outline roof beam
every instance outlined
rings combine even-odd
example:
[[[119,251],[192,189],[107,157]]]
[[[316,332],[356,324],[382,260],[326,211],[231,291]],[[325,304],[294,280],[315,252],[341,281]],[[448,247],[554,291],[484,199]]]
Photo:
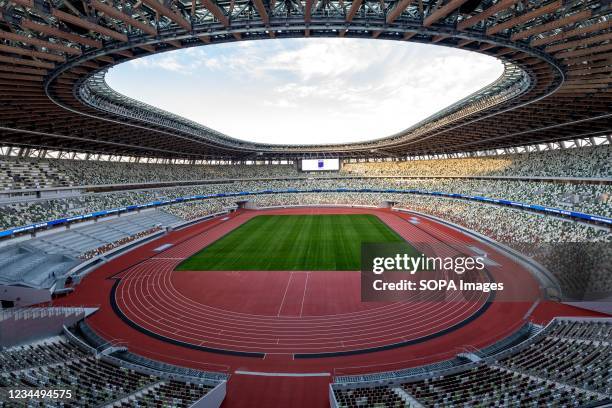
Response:
[[[151,45],[142,45],[142,44],[137,47],[140,48],[146,51],[154,53],[156,49],[155,46]]]
[[[34,37],[30,37],[18,34],[7,32],[0,30],[0,37],[7,40],[20,42],[38,47],[42,47],[73,55],[81,55],[81,50],[77,48],[69,47],[65,46],[65,45],[42,40]]]
[[[9,46],[0,44],[0,51],[14,54],[23,55],[29,56],[35,58],[39,58],[59,62],[65,62],[65,58],[61,55],[50,53],[30,50],[18,47]]]
[[[533,40],[530,44],[532,46],[537,46],[551,43],[580,35],[602,30],[608,30],[612,28],[612,19],[607,21],[590,25],[590,26],[579,28],[564,32],[548,37],[541,38]]]
[[[437,43],[442,41],[450,37],[447,35],[437,35],[432,37],[432,43]]]
[[[314,2],[314,0],[306,0],[304,15],[304,18],[305,22],[309,23],[311,21],[311,17],[312,9]]]
[[[224,14],[221,8],[212,0],[202,0],[202,4],[216,17],[226,28],[229,24],[229,20],[228,17]]]
[[[346,16],[346,21],[350,23],[358,11],[362,4],[363,0],[354,0],[351,4],[351,6]]]
[[[42,82],[44,78],[43,76],[39,76],[23,75],[15,74],[0,72],[0,78],[12,80],[20,80],[27,81]]]
[[[499,57],[506,55],[511,54],[516,52],[517,51],[511,48],[503,48],[495,54],[498,58]]]
[[[488,8],[480,13],[463,20],[457,24],[457,30],[464,30],[475,25],[480,22],[494,15],[500,11],[504,10],[516,4],[520,0],[503,0]]]
[[[607,44],[595,47],[585,48],[570,51],[562,52],[554,55],[557,58],[564,59],[583,56],[593,54],[611,51],[612,49],[612,44]]]
[[[111,53],[124,56],[128,58],[133,58],[134,56],[134,54],[129,50],[117,50],[119,51],[114,51]]]
[[[112,64],[115,62],[113,58],[109,55],[101,55],[96,57],[94,57],[98,60],[106,62],[110,64]]]
[[[262,0],[253,0],[253,4],[254,4],[257,11],[265,25],[269,25],[269,17]]]
[[[18,67],[5,65],[0,65],[0,71],[4,71],[9,72],[27,74],[35,75],[39,75],[43,76],[47,74],[47,70],[43,69]]]
[[[396,7],[387,14],[386,19],[387,24],[393,23],[408,7],[413,1],[414,0],[401,0],[396,3]]]
[[[607,61],[609,65],[612,65],[612,57],[607,54],[597,54],[593,55],[590,55],[572,59],[568,59],[563,62],[568,66],[573,65],[579,65],[580,68],[583,68],[587,66],[587,64],[600,63]]]
[[[593,11],[589,10],[585,10],[585,11],[573,14],[567,17],[552,21],[548,23],[536,26],[532,28],[515,33],[511,36],[511,40],[513,41],[530,37],[534,35],[546,32],[575,23],[576,22],[586,20],[591,17]]]
[[[34,4],[33,0],[10,0],[15,4],[20,5],[24,7],[33,8],[34,8]]]
[[[176,40],[170,40],[166,41],[163,41],[163,43],[166,43],[178,49],[181,49],[182,47],[182,45],[180,41]]]
[[[423,26],[428,27],[450,14],[469,0],[451,0],[450,2],[432,12],[423,22]]]
[[[29,66],[41,68],[52,69],[56,66],[51,63],[33,60],[28,60],[20,58],[9,57],[0,55],[0,61],[8,64]]]
[[[518,16],[510,19],[505,22],[498,24],[492,26],[487,29],[486,34],[489,35],[495,34],[507,29],[509,29],[517,25],[524,23],[548,13],[553,13],[559,10],[563,5],[563,0],[558,0],[554,2],[544,6],[540,7]]]
[[[479,48],[480,51],[484,51],[497,47],[497,45],[493,43],[482,43],[482,44]]]
[[[124,42],[128,41],[127,35],[115,31],[90,22],[82,19],[76,16],[64,12],[56,9],[52,9],[52,15],[57,18],[61,20],[78,26],[101,34],[115,39]]]
[[[64,31],[54,27],[42,24],[26,19],[22,19],[20,24],[22,28],[40,32],[47,35],[53,36],[77,43],[95,48],[102,48],[102,42],[90,38],[82,37],[78,35]]]
[[[191,33],[192,29],[190,22],[185,19],[181,14],[171,9],[160,3],[156,0],[142,0],[142,2],[160,14],[167,17],[172,21],[185,30]]]
[[[90,3],[92,7],[108,16],[115,18],[152,36],[156,36],[157,32],[156,28],[150,25],[144,23],[136,19],[113,7],[103,3],[97,0],[91,0]]]
[[[605,34],[584,38],[577,40],[546,47],[545,51],[550,53],[563,50],[570,49],[576,47],[587,45],[594,43],[612,40],[612,33]]]

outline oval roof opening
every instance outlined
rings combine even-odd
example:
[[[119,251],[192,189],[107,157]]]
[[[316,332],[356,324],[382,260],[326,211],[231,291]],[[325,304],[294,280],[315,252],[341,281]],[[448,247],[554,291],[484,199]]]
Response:
[[[356,142],[381,138],[397,133],[490,84],[502,74],[504,65],[497,59],[472,52],[439,46],[404,42],[358,39],[327,39],[317,38],[250,41],[204,46],[173,51],[137,59],[112,68],[106,78],[109,85],[120,93],[202,124],[232,137],[255,142],[275,144],[323,144]]]

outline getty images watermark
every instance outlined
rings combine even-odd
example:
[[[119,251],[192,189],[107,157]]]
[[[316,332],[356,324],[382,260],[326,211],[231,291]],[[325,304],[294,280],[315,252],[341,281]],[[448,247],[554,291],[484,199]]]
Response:
[[[473,244],[449,243],[430,244],[417,242],[409,244],[403,243],[362,245],[361,276],[362,302],[381,301],[505,301],[532,302],[543,297],[559,301],[608,303],[612,301],[612,242],[577,242],[561,243],[515,242],[504,243],[514,251],[491,247],[477,241]]]
[[[485,300],[491,292],[504,291],[504,282],[496,282],[486,267],[492,265],[487,253],[475,250],[461,252],[446,245],[437,247],[425,244],[409,246],[403,243],[391,244],[362,244],[362,266],[362,301],[472,301]]]

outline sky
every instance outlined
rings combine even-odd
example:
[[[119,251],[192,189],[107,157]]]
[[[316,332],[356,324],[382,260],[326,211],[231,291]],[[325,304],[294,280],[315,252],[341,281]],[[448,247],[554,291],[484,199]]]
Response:
[[[133,60],[112,68],[107,75],[107,83],[118,92],[197,122],[235,138],[257,142],[279,144],[310,144],[354,142],[389,136],[407,128],[496,80],[503,72],[503,65],[494,58],[467,51],[438,46],[385,40],[335,39],[312,38],[237,42],[182,49]]]

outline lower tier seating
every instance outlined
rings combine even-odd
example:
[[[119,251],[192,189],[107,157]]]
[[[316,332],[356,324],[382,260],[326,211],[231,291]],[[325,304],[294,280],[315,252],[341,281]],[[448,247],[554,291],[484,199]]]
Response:
[[[343,383],[334,383],[332,407],[352,408],[363,407],[571,407],[585,407],[608,406],[612,403],[612,345],[610,338],[612,319],[569,319],[557,318],[533,337],[509,349],[468,365],[430,373],[360,384],[358,376],[353,383],[350,377],[342,377]]]
[[[124,366],[116,363],[117,359],[107,360],[91,351],[82,350],[62,335],[31,344],[13,347],[0,351],[0,387],[24,387],[42,389],[68,389],[72,391],[72,399],[61,401],[29,399],[28,402],[9,400],[6,394],[0,392],[0,407],[7,408],[52,406],[75,407],[98,407],[105,406],[128,407],[188,407],[203,397],[217,385],[219,381],[204,380],[195,377],[187,377],[183,380],[163,373],[141,370],[131,362]]]

